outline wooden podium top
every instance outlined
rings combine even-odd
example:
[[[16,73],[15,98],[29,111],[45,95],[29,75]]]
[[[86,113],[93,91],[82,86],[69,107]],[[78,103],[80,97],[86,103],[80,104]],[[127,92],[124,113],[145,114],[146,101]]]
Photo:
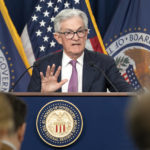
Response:
[[[64,93],[58,92],[60,93],[56,92],[47,93],[35,92],[10,92],[10,93],[15,95],[18,96],[134,96],[138,93],[128,92],[109,92],[111,93],[103,92],[90,92],[74,93]]]

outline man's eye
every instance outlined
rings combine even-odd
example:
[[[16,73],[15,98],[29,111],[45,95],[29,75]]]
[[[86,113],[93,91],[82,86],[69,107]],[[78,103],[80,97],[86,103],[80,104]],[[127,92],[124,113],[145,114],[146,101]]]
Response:
[[[66,36],[67,35],[71,34],[71,32],[65,32]]]
[[[85,31],[82,30],[80,30],[76,32],[80,33],[83,33]]]

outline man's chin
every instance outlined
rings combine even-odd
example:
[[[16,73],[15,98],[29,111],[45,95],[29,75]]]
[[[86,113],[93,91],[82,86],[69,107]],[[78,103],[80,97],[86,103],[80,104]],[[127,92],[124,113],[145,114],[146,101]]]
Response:
[[[78,46],[74,46],[76,47],[72,47],[72,52],[77,54],[78,53],[83,53],[84,49]]]
[[[83,51],[77,51],[73,53],[72,52],[72,57],[77,58],[78,58],[82,55]]]
[[[65,50],[65,52],[71,59],[75,58],[76,59],[81,56],[84,51],[85,50],[81,50],[81,48],[79,49],[80,48],[76,49],[73,49],[72,47],[72,50],[66,52]]]

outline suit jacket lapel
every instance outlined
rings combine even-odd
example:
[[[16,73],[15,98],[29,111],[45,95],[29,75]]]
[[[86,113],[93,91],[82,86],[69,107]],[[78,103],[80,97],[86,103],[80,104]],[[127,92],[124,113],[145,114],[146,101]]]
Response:
[[[89,53],[86,49],[85,51],[84,57],[83,72],[83,92],[88,92],[90,90],[90,86],[91,87],[93,82],[95,78],[96,72],[97,72],[94,67],[93,67],[89,64],[95,63],[94,60],[93,55],[90,55],[90,51]]]

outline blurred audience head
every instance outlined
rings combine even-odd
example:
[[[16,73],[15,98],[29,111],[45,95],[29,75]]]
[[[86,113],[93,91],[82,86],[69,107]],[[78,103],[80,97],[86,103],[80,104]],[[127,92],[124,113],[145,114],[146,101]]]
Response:
[[[129,128],[131,135],[132,136],[135,143],[138,147],[141,150],[150,150],[150,92],[148,93],[138,96],[134,99],[133,100],[128,110]]]
[[[0,93],[0,138],[5,134],[9,134],[13,132],[14,130],[14,124],[13,115],[13,111],[11,106],[7,99],[6,95],[2,93]]]
[[[3,150],[3,147],[11,147],[13,149],[19,150],[21,146],[21,144],[24,138],[24,134],[26,125],[25,121],[27,109],[26,104],[21,100],[17,97],[13,95],[5,93],[0,93],[0,99],[4,99],[0,101],[4,101],[2,102],[7,103],[7,107],[6,105],[5,108],[0,108],[0,112],[5,113],[10,113],[8,114],[7,114],[10,119],[10,124],[8,130],[10,132],[4,132],[6,133],[2,135],[1,140],[1,146],[2,150]]]

